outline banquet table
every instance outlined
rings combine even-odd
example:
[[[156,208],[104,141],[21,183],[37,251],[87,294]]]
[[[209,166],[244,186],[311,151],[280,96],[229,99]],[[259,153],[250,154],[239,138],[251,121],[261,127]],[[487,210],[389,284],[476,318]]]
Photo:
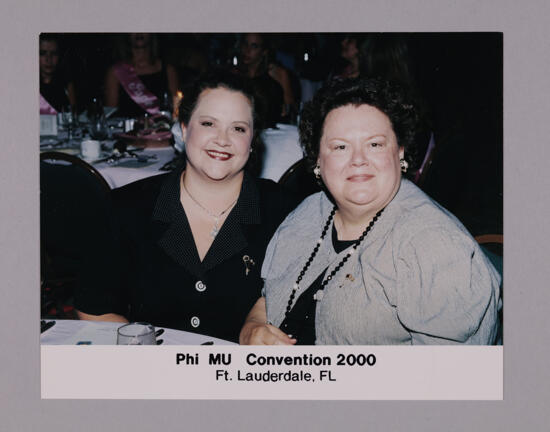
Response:
[[[118,135],[115,135],[123,131],[118,126],[123,123],[123,119],[112,119],[110,124],[118,127],[111,126],[110,138],[101,141],[102,153],[98,161],[92,161],[84,160],[94,166],[101,174],[112,189],[117,188],[141,179],[165,173],[161,168],[177,156],[173,147],[162,143],[163,146],[146,147],[145,149],[137,148],[129,145],[128,149],[134,151],[134,155],[127,153],[113,160],[106,160],[113,152],[113,148]],[[41,136],[40,143],[40,151],[52,151],[65,153],[82,158],[80,154],[80,143],[85,139],[91,139],[80,136],[67,140],[67,131],[59,130],[56,136]]]
[[[141,156],[155,156],[155,159],[150,159],[145,162],[141,162],[133,158],[120,159],[116,164],[110,164],[106,161],[98,163],[92,164],[101,174],[105,179],[112,189],[120,187],[132,182],[145,178],[165,173],[167,172],[159,169],[177,155],[172,147],[166,147],[162,148],[147,148],[138,153]]]
[[[112,161],[105,161],[106,157],[111,153],[114,143],[114,139],[108,139],[102,142],[103,153],[99,162],[89,161],[102,175],[112,189],[117,188],[141,179],[165,173],[161,168],[176,157],[175,149],[170,146],[139,149],[136,154],[142,158],[130,157],[125,157]],[[299,142],[298,130],[295,125],[277,124],[275,128],[270,128],[263,131],[262,136],[264,144],[264,150],[262,160],[262,167],[259,177],[278,181],[288,168],[303,157],[302,151]],[[67,153],[80,157],[80,142],[84,138],[78,138],[67,144],[63,144],[66,132],[60,131],[56,137],[41,137],[40,151],[55,151]]]
[[[91,321],[77,320],[55,320],[55,324],[40,335],[40,343],[43,345],[116,345],[116,341],[117,329],[124,324],[116,322]],[[166,328],[156,327],[157,331],[163,328],[163,332],[157,337],[157,341],[162,340],[162,345],[201,345],[206,343],[208,345],[237,345],[232,342],[204,335],[189,332]],[[45,320],[49,322],[52,320]]]

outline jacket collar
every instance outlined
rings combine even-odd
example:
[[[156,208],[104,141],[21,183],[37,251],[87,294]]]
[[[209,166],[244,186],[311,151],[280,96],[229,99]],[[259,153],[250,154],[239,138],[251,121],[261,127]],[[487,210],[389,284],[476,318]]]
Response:
[[[384,211],[371,230],[358,248],[356,256],[360,256],[368,247],[388,234],[393,228],[399,215],[401,214],[400,203],[403,197],[411,187],[411,183],[405,179],[402,178],[400,187],[396,195],[386,207]],[[330,239],[330,230],[332,230],[333,222],[328,232],[306,274],[304,275],[300,285],[304,287],[309,287],[322,271],[328,267],[330,271],[336,266],[347,253],[348,249],[338,253],[335,252]],[[334,206],[325,193],[321,192],[320,197],[319,207],[314,207],[311,217],[313,222],[308,225],[315,227],[311,234],[311,245],[306,247],[314,248],[316,237],[323,226]]]
[[[258,188],[252,177],[245,172],[238,201],[226,219],[219,232],[202,262],[200,261],[187,217],[180,201],[180,171],[168,177],[162,186],[154,208],[152,219],[159,227],[156,233],[156,241],[160,248],[179,264],[197,277],[201,277],[206,272],[245,248],[248,244],[243,225],[254,224],[261,224],[260,200]]]

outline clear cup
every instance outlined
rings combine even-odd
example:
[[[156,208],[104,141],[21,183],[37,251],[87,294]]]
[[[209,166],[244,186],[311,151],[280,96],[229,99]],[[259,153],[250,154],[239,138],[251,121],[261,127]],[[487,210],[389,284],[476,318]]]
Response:
[[[88,131],[90,135],[94,140],[98,140],[102,141],[108,138],[108,130],[105,118],[103,115],[98,115],[100,116],[95,117],[93,121],[91,121],[89,126]]]
[[[155,328],[150,324],[142,322],[136,322],[123,325],[117,329],[117,345],[156,345]]]

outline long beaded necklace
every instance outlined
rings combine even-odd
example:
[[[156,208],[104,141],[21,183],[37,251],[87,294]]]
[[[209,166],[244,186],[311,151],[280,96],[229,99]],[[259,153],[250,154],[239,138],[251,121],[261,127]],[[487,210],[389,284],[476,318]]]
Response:
[[[336,212],[336,206],[334,206],[326,222],[321,235],[316,244],[310,256],[301,271],[296,281],[293,286],[287,306],[285,314],[285,319],[287,318],[292,308],[293,301],[301,281],[317,253],[322,243]],[[335,275],[355,252],[359,245],[369,232],[384,210],[384,208],[378,211],[361,235],[355,242],[350,250],[339,263],[330,273],[321,284],[321,286],[314,296],[314,300],[321,300],[323,292],[325,287]]]
[[[236,204],[238,198],[230,204],[227,208],[217,215],[212,212],[208,209],[201,205],[189,192],[185,186],[185,185],[182,179],[181,183],[184,189],[188,195],[193,201],[197,205],[210,216],[214,219],[215,223],[210,235],[213,238],[215,238],[219,232],[219,221],[222,216]]]

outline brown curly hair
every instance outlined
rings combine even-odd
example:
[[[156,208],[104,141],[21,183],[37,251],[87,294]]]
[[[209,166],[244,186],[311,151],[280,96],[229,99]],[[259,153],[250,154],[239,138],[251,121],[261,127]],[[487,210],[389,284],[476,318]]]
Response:
[[[418,153],[415,142],[415,138],[419,121],[417,110],[410,96],[400,86],[378,78],[353,78],[344,80],[331,81],[318,91],[313,99],[304,107],[299,128],[300,140],[309,169],[313,170],[317,162],[319,151],[320,141],[323,134],[324,123],[327,116],[331,111],[342,106],[351,105],[357,106],[365,104],[377,108],[389,118],[399,146],[404,148],[405,157],[411,171],[419,166]]]

